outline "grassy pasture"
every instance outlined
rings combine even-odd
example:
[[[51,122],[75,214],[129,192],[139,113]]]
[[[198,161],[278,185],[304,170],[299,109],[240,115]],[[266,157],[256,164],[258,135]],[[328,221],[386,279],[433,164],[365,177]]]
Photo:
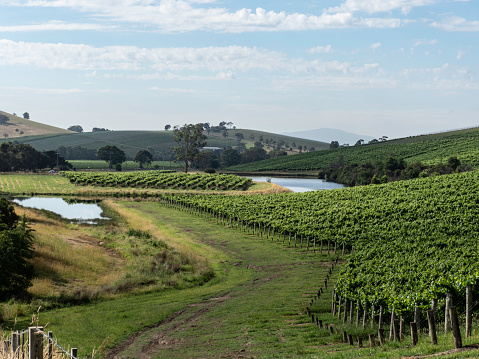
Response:
[[[177,145],[173,138],[173,131],[103,131],[101,132],[91,132],[62,134],[31,136],[21,137],[14,139],[20,142],[29,144],[39,151],[50,150],[55,150],[62,146],[79,146],[91,149],[98,149],[106,145],[113,145],[123,150],[129,158],[134,158],[138,151],[152,148],[155,154],[159,154],[163,151],[168,150]],[[243,133],[245,137],[242,142],[248,147],[252,147],[261,134],[265,138],[277,140],[282,139],[290,144],[295,140],[297,146],[302,145],[314,146],[317,150],[329,147],[325,143],[258,131],[237,129],[238,130],[228,130],[229,137],[224,138],[221,132],[210,132],[207,142],[207,147],[218,147],[222,148],[237,145],[237,140],[234,133]],[[0,139],[0,143],[9,140],[7,139]],[[251,135],[255,136],[255,140],[250,139]]]

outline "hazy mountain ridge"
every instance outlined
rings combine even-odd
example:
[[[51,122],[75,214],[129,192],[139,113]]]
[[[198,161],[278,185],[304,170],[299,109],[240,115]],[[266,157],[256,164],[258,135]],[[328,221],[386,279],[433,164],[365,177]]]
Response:
[[[363,139],[366,143],[375,138],[367,135],[360,135],[337,129],[322,128],[318,129],[306,131],[298,131],[294,132],[282,133],[283,135],[303,138],[323,142],[330,143],[333,141],[338,141],[340,145],[345,144],[354,145],[359,139]]]

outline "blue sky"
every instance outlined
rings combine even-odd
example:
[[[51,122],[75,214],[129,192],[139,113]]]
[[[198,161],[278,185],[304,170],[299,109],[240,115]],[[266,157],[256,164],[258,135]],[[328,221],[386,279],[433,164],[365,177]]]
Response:
[[[166,124],[175,125],[200,122],[232,122],[239,128],[249,128],[279,133],[325,128],[334,128],[366,135],[400,137],[479,125],[479,3],[472,0],[299,0],[293,1],[163,0],[0,0],[0,110],[18,113],[29,112],[32,120],[64,128],[78,124],[88,131],[93,127],[103,127],[115,130],[162,130]]]

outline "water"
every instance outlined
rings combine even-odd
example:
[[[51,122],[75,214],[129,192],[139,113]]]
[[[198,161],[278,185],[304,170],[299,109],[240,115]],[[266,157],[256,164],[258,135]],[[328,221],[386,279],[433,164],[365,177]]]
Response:
[[[13,201],[25,207],[47,210],[57,214],[64,218],[75,222],[95,224],[99,219],[108,219],[108,217],[104,216],[102,208],[97,203],[81,203],[81,201],[74,201],[77,203],[68,203],[64,199],[56,197],[32,197],[28,198],[14,198]]]
[[[289,189],[296,193],[301,192],[313,191],[320,190],[327,190],[339,188],[344,188],[344,185],[332,182],[328,182],[321,179],[309,178],[290,178],[268,177],[248,177],[253,179],[253,181],[263,182],[267,182],[268,179],[271,179],[270,183],[271,182],[279,185]]]

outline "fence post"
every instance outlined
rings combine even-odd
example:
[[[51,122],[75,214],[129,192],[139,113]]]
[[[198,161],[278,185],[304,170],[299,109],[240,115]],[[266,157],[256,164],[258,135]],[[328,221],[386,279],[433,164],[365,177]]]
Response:
[[[363,329],[365,329],[368,321],[368,303],[365,303],[363,313]]]
[[[53,357],[53,341],[52,343],[53,336],[53,332],[49,330],[48,335],[49,341],[48,339],[47,353],[48,359],[52,359]]]
[[[16,358],[18,357],[18,353],[17,352],[19,348],[20,340],[20,336],[18,332],[19,331],[12,333],[12,354],[14,358]]]
[[[343,324],[346,324],[348,318],[348,314],[349,300],[348,298],[345,298],[344,305],[344,311],[343,320]]]
[[[43,359],[43,336],[41,332],[43,329],[42,327],[38,327],[38,331],[35,334],[35,339],[37,342],[37,358],[39,359]]]
[[[360,317],[361,305],[359,301],[357,301],[356,319],[356,327],[359,327],[360,321]]]
[[[29,327],[28,331],[29,335],[29,355],[28,359],[36,359],[36,349],[37,351],[36,345],[37,343],[35,339],[35,332],[36,328],[34,327]]]
[[[415,302],[414,316],[414,320],[416,324],[418,332],[420,332],[421,328],[420,327],[420,319],[421,315],[419,303],[417,302]]]
[[[354,324],[353,323],[354,317],[354,304],[353,300],[350,300],[350,325]]]
[[[431,341],[431,342],[433,345],[437,345],[437,339],[435,323],[435,311],[433,310],[429,310],[428,312],[427,310],[427,314],[429,329],[429,333]]]
[[[384,318],[384,306],[382,305],[381,304],[380,308],[378,324],[378,328],[380,329],[384,326],[382,326]]]
[[[452,306],[449,308],[449,312],[451,321],[451,325],[453,333],[455,348],[457,349],[462,348],[462,340],[457,316],[456,307]]]
[[[382,345],[384,344],[384,330],[385,329],[382,328],[378,329],[378,336],[379,344]]]
[[[394,307],[391,311],[391,315],[390,326],[389,340],[392,341],[394,334],[394,324],[395,316]]]
[[[417,326],[415,322],[411,322],[410,324],[411,334],[411,341],[413,346],[417,345],[418,341],[418,339]]]
[[[466,338],[467,338],[471,336],[472,316],[472,285],[468,284],[466,287],[466,334],[465,332]]]
[[[337,309],[338,319],[342,318],[341,317],[341,312],[342,298],[343,297],[339,296],[338,306]]]
[[[444,331],[446,335],[448,330],[451,327],[450,322],[450,314],[449,310],[451,306],[452,296],[452,294],[451,293],[447,293],[446,297],[445,312],[445,322]]]

